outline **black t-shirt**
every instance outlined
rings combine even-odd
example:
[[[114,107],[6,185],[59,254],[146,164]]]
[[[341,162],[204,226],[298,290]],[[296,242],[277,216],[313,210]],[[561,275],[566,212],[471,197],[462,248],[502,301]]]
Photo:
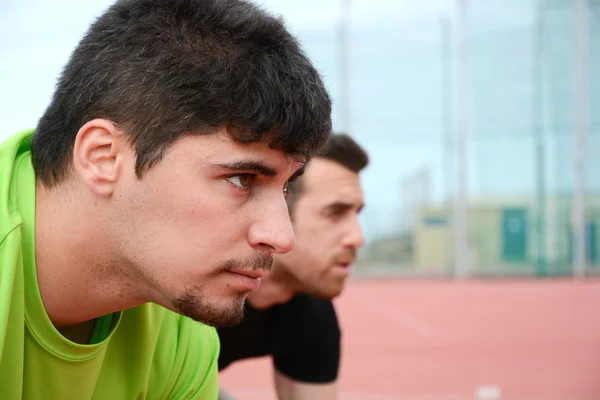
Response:
[[[269,355],[273,358],[274,366],[277,370],[293,380],[310,383],[328,383],[337,380],[340,358],[340,330],[335,310],[332,302],[305,295],[297,295],[287,303],[262,310],[253,309],[247,302],[244,320],[237,326],[218,329],[221,345],[219,361],[219,371],[238,360]]]

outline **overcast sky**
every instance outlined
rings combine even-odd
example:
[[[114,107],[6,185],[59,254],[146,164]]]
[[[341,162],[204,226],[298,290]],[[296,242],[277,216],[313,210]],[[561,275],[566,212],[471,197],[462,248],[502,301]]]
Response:
[[[0,63],[0,120],[2,124],[0,140],[20,130],[34,126],[47,105],[52,94],[57,77],[72,51],[93,19],[111,4],[111,0],[24,0],[16,1],[0,0],[0,51],[2,63]],[[451,10],[451,0],[352,0],[351,22],[356,28],[406,19],[416,18],[420,15],[429,15]],[[340,0],[263,0],[257,2],[273,12],[284,16],[291,30],[298,33],[331,29],[340,14]]]
[[[55,82],[68,57],[92,21],[111,4],[113,0],[22,0],[18,1],[0,0],[0,53],[2,62],[0,66],[0,120],[2,124],[0,140],[16,131],[34,126],[47,105],[53,91]],[[351,7],[350,18],[353,32],[388,25],[399,27],[417,24],[421,20],[437,21],[440,15],[447,15],[453,19],[458,0],[350,0]],[[283,16],[291,30],[302,39],[309,36],[312,40],[322,32],[325,41],[327,35],[332,36],[331,32],[340,15],[342,0],[256,0],[256,2],[272,12]],[[515,6],[521,8],[531,0],[471,0],[470,9],[479,13],[477,20],[483,27],[488,25],[486,15],[496,20],[505,19],[506,23],[515,23]],[[417,38],[419,31],[412,36]],[[310,48],[308,54],[312,56]]]

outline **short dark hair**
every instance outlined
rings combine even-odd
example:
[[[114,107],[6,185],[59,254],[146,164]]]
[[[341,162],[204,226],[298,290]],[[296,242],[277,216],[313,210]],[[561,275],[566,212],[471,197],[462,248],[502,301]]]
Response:
[[[295,39],[287,30],[282,20],[273,17],[246,0],[119,0],[93,23],[74,51],[59,80],[52,101],[39,122],[32,139],[32,159],[36,175],[43,184],[50,187],[60,183],[68,172],[76,135],[81,126],[95,118],[107,118],[122,129],[136,152],[136,175],[141,178],[144,170],[159,162],[167,148],[184,135],[212,133],[224,126],[233,139],[243,143],[264,142],[293,156],[307,160],[320,149],[331,131],[331,101],[320,76]]]
[[[352,171],[357,174],[361,172],[369,163],[369,159],[368,155],[364,149],[348,135],[343,133],[339,133],[330,135],[323,149],[315,156],[317,157],[333,161]],[[286,199],[290,213],[292,212],[294,206],[301,194],[302,190],[302,176],[288,185],[288,193]]]

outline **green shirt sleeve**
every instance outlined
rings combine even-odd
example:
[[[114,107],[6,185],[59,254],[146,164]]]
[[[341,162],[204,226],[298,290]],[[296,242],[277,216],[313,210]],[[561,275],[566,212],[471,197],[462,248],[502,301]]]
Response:
[[[23,342],[24,332],[24,322],[23,318],[24,312],[23,285],[22,276],[18,272],[17,266],[20,261],[20,231],[16,229],[5,238],[0,238],[0,388],[1,398],[21,398],[22,393],[20,384],[23,370],[23,357],[22,348],[13,344]]]
[[[182,336],[178,339],[187,341],[186,345],[181,347],[181,352],[178,356],[179,368],[175,368],[175,374],[172,378],[174,382],[172,388],[165,398],[169,400],[195,399],[202,400],[216,400],[218,396],[218,360],[220,348],[220,342],[215,329],[211,327],[198,323],[186,317],[180,316],[180,332]]]

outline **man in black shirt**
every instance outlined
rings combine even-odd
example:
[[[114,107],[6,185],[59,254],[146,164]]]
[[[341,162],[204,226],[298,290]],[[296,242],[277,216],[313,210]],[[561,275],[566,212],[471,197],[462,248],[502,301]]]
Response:
[[[341,293],[358,249],[363,245],[363,236],[357,215],[365,204],[358,173],[368,164],[368,157],[364,150],[347,135],[337,134],[330,137],[326,150],[308,163],[304,175],[289,186],[287,201],[296,238],[296,244],[291,252],[274,257],[273,269],[263,280],[260,287],[247,298],[244,320],[239,325],[217,329],[222,343],[218,369],[222,370],[237,360],[271,355],[275,370],[275,387],[280,400],[326,400],[337,398],[337,379],[340,360],[340,331],[332,299]],[[220,398],[229,398],[223,391]]]

